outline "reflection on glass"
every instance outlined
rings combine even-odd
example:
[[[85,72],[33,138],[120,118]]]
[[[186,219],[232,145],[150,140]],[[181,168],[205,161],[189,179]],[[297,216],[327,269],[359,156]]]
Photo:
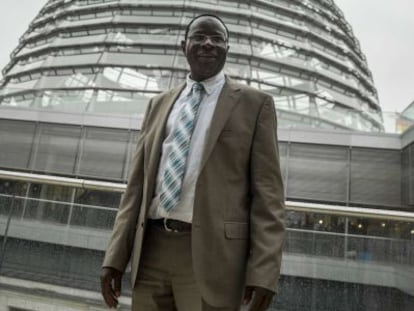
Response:
[[[16,181],[0,179],[0,194],[7,195],[25,196],[28,188],[28,183],[26,182],[20,181]]]
[[[128,132],[121,130],[105,128],[88,128],[86,131],[86,136],[83,142],[82,153],[80,160],[79,170],[79,174],[83,176],[91,176],[99,178],[122,180],[124,174],[125,159],[129,138]]]
[[[24,182],[16,181],[4,180],[0,179],[0,217],[7,217],[19,218],[21,217],[25,202],[21,200],[14,199],[15,196],[26,196],[28,188],[28,183]],[[4,234],[0,230],[0,235]],[[7,218],[2,219],[6,221]]]
[[[75,197],[74,202],[80,204],[84,205],[88,205],[108,207],[117,208],[120,202],[121,194],[119,193],[99,191],[98,190],[76,189]]]
[[[28,240],[13,238],[8,237],[6,249],[1,268],[1,275],[4,276],[16,277],[17,272],[19,277],[28,280],[51,284],[68,286],[68,281],[72,287],[92,290],[98,292],[99,286],[99,274],[100,268],[103,258],[103,252],[96,250],[49,243],[40,241]],[[48,296],[43,293],[41,298],[47,301]],[[22,309],[15,309],[17,311]],[[66,308],[62,307],[62,310]]]
[[[288,212],[286,222],[288,228],[288,237],[286,251],[290,253],[301,253],[321,256],[338,257],[353,260],[372,261],[385,262],[393,264],[414,264],[414,223],[410,222],[395,221],[328,215],[314,213]]]
[[[28,168],[32,152],[34,134],[36,127],[34,123],[22,121],[2,120],[0,123],[0,146],[1,150],[0,155],[0,163],[2,167],[23,169]]]
[[[74,88],[81,87],[90,87],[94,86],[94,84],[92,78],[94,78],[94,76],[87,76],[81,73],[75,73],[77,74],[73,74],[65,80],[64,85],[64,87]]]
[[[60,111],[69,111],[78,112],[85,111],[88,103],[91,99],[93,95],[93,90],[73,90],[71,91],[46,91],[41,94],[37,99],[37,107],[43,109],[50,109]]]
[[[93,228],[111,230],[113,226],[116,214],[113,210],[103,209],[98,207],[78,205],[73,205],[71,217],[69,225],[73,228],[74,227],[83,227],[89,229],[89,230]]]
[[[38,131],[39,137],[35,155],[32,161],[32,168],[39,171],[55,172],[73,174],[75,170],[76,155],[79,151],[78,148],[81,131],[80,127],[76,127],[65,125],[45,124],[41,124]]]

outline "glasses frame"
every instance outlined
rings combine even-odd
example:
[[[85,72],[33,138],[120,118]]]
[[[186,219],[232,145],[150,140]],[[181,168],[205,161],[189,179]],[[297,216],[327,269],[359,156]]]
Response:
[[[199,44],[203,43],[208,39],[209,39],[211,43],[218,45],[222,44],[226,44],[228,42],[228,38],[225,37],[221,35],[213,35],[199,34],[195,34],[190,36],[187,39],[195,43]]]

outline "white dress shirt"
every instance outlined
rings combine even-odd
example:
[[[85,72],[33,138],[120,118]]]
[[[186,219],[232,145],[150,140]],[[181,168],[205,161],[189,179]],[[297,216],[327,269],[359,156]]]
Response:
[[[196,122],[190,143],[190,147],[183,179],[181,195],[179,202],[169,213],[160,206],[160,194],[166,160],[172,146],[173,134],[173,129],[180,111],[184,105],[195,81],[191,79],[189,75],[187,77],[186,86],[177,99],[168,117],[166,128],[166,138],[163,143],[162,148],[162,152],[157,174],[155,195],[152,200],[149,212],[148,217],[153,219],[162,218],[169,218],[191,223],[192,221],[196,181],[200,172],[201,159],[204,151],[205,143],[210,127],[214,111],[225,80],[223,71],[208,79],[201,82],[204,88],[204,90],[198,112]]]

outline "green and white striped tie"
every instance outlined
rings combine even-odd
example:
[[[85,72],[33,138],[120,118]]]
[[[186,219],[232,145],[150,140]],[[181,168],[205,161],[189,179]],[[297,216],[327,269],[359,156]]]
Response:
[[[160,201],[161,206],[169,213],[176,205],[180,198],[184,174],[192,136],[198,110],[202,97],[203,85],[197,82],[192,85],[192,92],[189,96],[188,101],[184,103],[184,106],[179,113],[173,133],[172,146],[169,154],[168,154],[165,166],[161,188]]]

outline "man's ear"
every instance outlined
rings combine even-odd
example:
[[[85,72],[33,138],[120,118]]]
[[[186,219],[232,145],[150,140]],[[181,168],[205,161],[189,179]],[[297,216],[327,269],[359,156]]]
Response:
[[[181,42],[181,47],[184,54],[186,54],[186,42],[187,41],[183,40]]]
[[[230,45],[227,45],[227,50],[226,48],[227,52],[228,52],[230,48]]]

